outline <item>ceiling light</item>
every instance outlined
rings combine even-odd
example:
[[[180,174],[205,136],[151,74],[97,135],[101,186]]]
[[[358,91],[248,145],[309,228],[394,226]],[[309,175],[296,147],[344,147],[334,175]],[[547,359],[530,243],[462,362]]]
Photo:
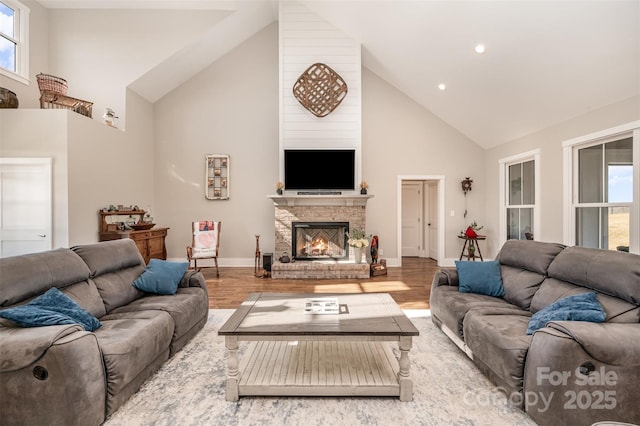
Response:
[[[446,85],[443,83],[442,83],[438,85],[438,88],[442,91],[446,90]]]
[[[481,54],[485,53],[485,46],[483,44],[479,44],[477,45],[476,45],[474,50],[475,50],[476,53]]]

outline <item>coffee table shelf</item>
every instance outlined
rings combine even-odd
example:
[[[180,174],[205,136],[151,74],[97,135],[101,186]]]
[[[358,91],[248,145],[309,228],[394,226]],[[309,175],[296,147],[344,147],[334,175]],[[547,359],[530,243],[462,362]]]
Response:
[[[344,313],[332,315],[307,315],[304,309],[306,301],[320,295],[299,293],[252,293],[217,332],[225,338],[225,345],[228,351],[227,364],[226,397],[227,401],[237,401],[240,396],[258,395],[264,396],[397,396],[402,401],[412,401],[412,383],[409,373],[410,367],[409,354],[414,336],[420,333],[387,293],[355,294],[323,294],[323,297],[337,298],[339,304],[348,306]],[[240,341],[247,341],[247,347],[240,350]]]
[[[398,396],[400,392],[398,378],[399,364],[388,342],[348,341],[316,341],[263,341],[251,342],[240,364],[240,376],[238,387],[239,395],[302,396],[355,396],[359,395]]]

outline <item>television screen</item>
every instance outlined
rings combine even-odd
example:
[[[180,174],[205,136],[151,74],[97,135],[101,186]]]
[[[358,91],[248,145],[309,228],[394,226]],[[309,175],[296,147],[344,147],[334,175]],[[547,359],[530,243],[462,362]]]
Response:
[[[355,190],[355,150],[313,150],[284,150],[285,190]]]

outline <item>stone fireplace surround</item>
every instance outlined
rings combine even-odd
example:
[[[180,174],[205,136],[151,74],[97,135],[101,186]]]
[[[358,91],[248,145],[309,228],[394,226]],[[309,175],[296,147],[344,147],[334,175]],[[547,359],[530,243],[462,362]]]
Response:
[[[366,230],[366,204],[371,195],[284,195],[268,196],[273,200],[275,209],[275,246],[274,261],[272,265],[272,278],[307,279],[364,279],[369,278],[369,265],[365,262],[356,265],[353,258],[353,250],[349,250],[349,259],[339,260],[328,259],[316,260],[301,260],[284,264],[277,260],[286,252],[292,258],[292,222],[349,222],[349,229],[357,228]]]

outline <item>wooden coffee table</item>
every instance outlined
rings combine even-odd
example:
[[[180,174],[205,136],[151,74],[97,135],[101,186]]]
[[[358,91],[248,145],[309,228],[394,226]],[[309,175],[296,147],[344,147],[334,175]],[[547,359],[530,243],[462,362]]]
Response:
[[[412,382],[409,375],[409,352],[412,346],[412,338],[420,333],[388,293],[352,294],[252,293],[218,331],[219,335],[225,336],[225,345],[228,350],[228,373],[226,381],[226,401],[237,401],[240,396],[257,395],[283,396],[398,396],[401,401],[412,401]],[[347,312],[335,314],[304,313],[307,299],[334,297],[342,307],[346,305]],[[240,361],[238,354],[239,341],[251,341]],[[395,355],[389,342],[398,342],[399,358]]]

